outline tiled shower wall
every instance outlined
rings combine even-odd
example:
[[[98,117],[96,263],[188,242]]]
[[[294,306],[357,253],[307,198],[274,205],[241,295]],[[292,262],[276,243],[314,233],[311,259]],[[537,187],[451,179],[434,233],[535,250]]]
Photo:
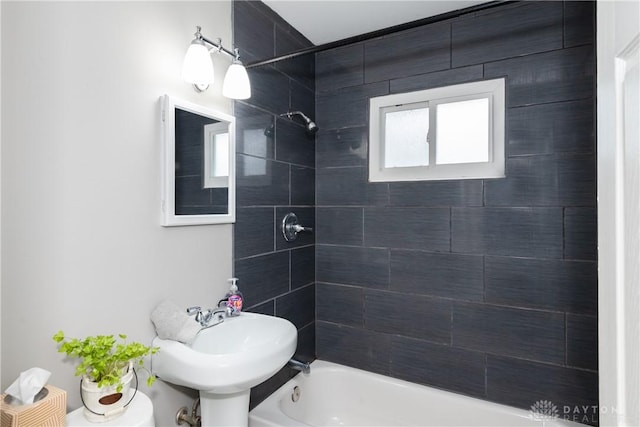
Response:
[[[303,125],[278,116],[290,110],[300,110],[311,117],[315,117],[315,65],[313,55],[296,60],[248,70],[252,85],[252,97],[245,102],[235,101],[234,110],[237,121],[237,218],[234,230],[234,253],[235,271],[249,311],[260,312],[287,318],[298,327],[298,346],[296,357],[301,360],[313,360],[315,353],[315,234],[301,233],[295,242],[285,242],[279,227],[283,217],[291,211],[296,213],[302,225],[315,228],[315,137],[307,135]],[[234,45],[239,48],[244,62],[247,63],[310,46],[310,42],[261,2],[234,1]],[[250,405],[254,406],[297,372],[285,367],[275,377],[252,390]]]
[[[598,405],[595,121],[594,2],[522,2],[316,54],[316,120],[321,130],[317,137],[316,164],[316,345],[319,358],[527,409],[538,400],[551,400],[563,414],[565,406]],[[505,76],[507,84],[507,177],[503,179],[423,182],[367,183],[368,101],[369,97]],[[576,421],[595,424],[597,417],[591,408],[577,412]]]

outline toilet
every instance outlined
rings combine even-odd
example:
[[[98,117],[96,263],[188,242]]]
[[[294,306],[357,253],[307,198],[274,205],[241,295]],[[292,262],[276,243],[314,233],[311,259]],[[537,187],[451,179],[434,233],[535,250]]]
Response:
[[[114,419],[103,422],[90,422],[84,415],[84,407],[79,408],[71,412],[66,415],[66,426],[71,427],[101,426],[108,427],[112,426],[151,427],[155,427],[155,422],[152,403],[148,396],[138,390],[124,414]]]

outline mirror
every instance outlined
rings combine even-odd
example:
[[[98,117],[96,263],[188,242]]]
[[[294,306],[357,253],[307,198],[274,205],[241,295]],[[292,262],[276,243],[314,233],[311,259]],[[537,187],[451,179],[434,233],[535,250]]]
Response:
[[[162,225],[168,226],[214,224],[235,222],[235,117],[195,104],[166,95],[161,98],[163,133],[163,180]]]

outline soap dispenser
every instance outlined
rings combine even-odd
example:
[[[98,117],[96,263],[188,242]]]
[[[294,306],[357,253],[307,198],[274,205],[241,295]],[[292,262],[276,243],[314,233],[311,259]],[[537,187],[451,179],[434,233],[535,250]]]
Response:
[[[244,299],[242,293],[238,289],[237,283],[238,279],[236,278],[232,278],[228,281],[232,283],[228,292],[225,297],[227,306],[230,310],[232,316],[236,316],[240,314],[242,310],[243,304]]]

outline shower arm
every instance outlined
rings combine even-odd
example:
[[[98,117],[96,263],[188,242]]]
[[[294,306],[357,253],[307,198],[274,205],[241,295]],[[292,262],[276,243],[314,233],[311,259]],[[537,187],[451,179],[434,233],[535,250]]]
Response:
[[[302,117],[306,122],[310,122],[311,120],[310,118],[300,111],[291,111],[286,113],[280,114],[281,118],[285,116],[291,120],[292,118],[292,116],[298,115]]]
[[[318,127],[316,123],[306,115],[300,111],[290,111],[286,113],[280,114],[280,117],[286,117],[293,122],[293,116],[300,116],[304,121],[307,132],[314,134],[318,131]]]

